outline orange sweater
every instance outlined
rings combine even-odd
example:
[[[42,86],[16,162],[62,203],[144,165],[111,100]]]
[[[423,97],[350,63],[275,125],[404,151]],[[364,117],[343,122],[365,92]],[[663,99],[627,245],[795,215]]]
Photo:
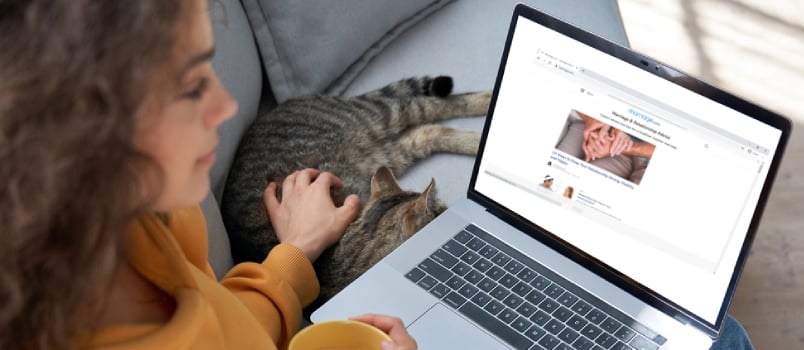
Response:
[[[128,232],[126,244],[130,262],[146,278],[176,299],[176,310],[170,320],[163,324],[135,324],[110,327],[92,335],[91,348],[96,349],[266,349],[286,348],[289,339],[297,332],[301,319],[301,309],[315,299],[319,292],[319,285],[311,263],[301,251],[293,246],[280,244],[273,249],[263,263],[243,263],[236,266],[218,283],[207,259],[207,233],[205,220],[199,206],[171,213],[168,227],[154,215],[141,217]]]

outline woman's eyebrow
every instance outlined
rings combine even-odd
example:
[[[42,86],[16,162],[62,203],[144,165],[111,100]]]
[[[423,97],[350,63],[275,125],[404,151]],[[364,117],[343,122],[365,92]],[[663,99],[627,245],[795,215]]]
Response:
[[[199,64],[203,63],[207,61],[211,60],[214,55],[215,47],[209,49],[190,58],[183,66],[180,72],[180,76],[184,76],[188,70]]]

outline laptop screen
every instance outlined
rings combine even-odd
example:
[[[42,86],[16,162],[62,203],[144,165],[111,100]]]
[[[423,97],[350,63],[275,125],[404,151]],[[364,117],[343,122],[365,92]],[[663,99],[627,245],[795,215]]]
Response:
[[[714,326],[727,307],[734,274],[782,134],[780,130],[695,93],[665,79],[520,16],[516,24],[504,64],[471,189],[591,257],[665,299]]]

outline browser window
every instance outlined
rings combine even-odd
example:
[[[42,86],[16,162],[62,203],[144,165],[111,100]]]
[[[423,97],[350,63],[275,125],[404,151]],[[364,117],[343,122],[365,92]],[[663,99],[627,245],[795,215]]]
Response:
[[[773,155],[771,150],[778,143],[781,132],[681,87],[532,22],[518,21],[475,185],[476,190],[657,293],[714,324],[722,303]]]

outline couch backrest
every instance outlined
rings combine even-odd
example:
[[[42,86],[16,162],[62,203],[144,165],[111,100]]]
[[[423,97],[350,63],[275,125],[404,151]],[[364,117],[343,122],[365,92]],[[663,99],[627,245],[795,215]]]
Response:
[[[220,201],[227,174],[232,161],[240,139],[245,129],[256,117],[262,95],[263,73],[251,26],[242,5],[239,0],[221,0],[216,2],[210,2],[213,27],[216,45],[216,51],[213,60],[213,65],[222,82],[239,104],[239,109],[235,117],[223,124],[219,129],[220,142],[216,152],[217,160],[211,171],[212,185],[212,190],[216,198]]]

